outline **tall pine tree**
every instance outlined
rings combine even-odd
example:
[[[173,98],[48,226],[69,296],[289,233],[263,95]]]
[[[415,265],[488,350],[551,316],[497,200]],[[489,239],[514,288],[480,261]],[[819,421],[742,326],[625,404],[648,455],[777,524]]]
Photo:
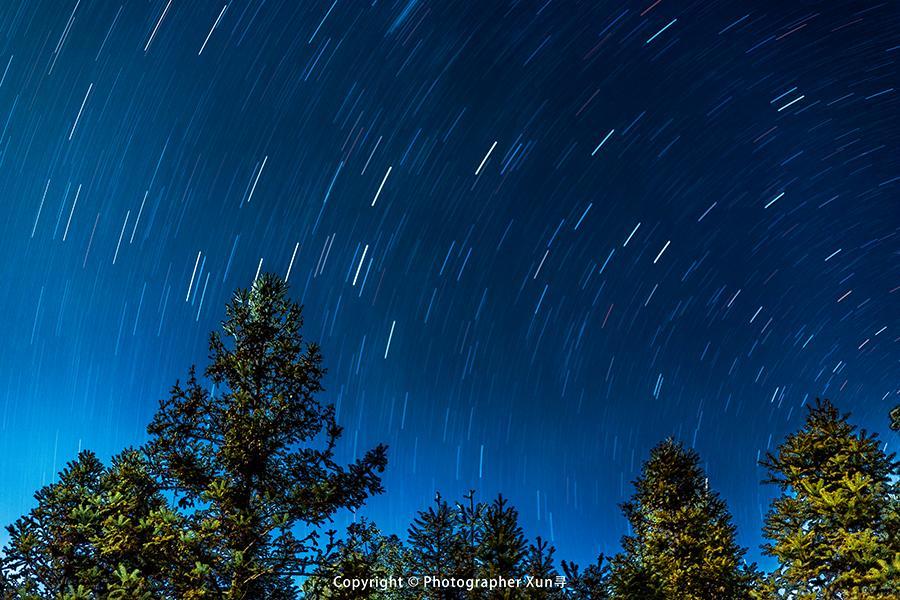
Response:
[[[762,464],[768,471],[767,482],[777,486],[781,494],[772,502],[763,533],[772,541],[763,547],[766,553],[777,558],[780,564],[767,583],[768,593],[806,600],[899,598],[900,594],[900,501],[897,479],[900,474],[894,455],[886,455],[876,436],[859,430],[826,399],[810,406],[804,428],[786,438],[775,453],[768,453]]]
[[[194,532],[209,551],[209,562],[197,566],[209,573],[215,583],[214,595],[229,600],[271,600],[296,597],[295,576],[307,574],[323,556],[317,540],[319,530],[338,510],[359,508],[370,495],[382,492],[380,475],[386,464],[386,448],[380,445],[347,467],[337,463],[334,450],[343,430],[336,424],[334,407],[316,401],[324,373],[319,348],[303,339],[301,307],[289,299],[285,282],[269,273],[256,280],[250,290],[239,290],[226,310],[223,333],[213,332],[209,342],[210,361],[202,384],[192,369],[186,385],[175,384],[169,398],[162,402],[148,430],[151,437],[147,450],[167,488],[177,495],[181,508],[188,512]]]
[[[716,493],[709,490],[706,476],[699,465],[699,457],[695,452],[670,439],[653,448],[640,476],[634,482],[635,492],[631,500],[621,505],[632,532],[622,539],[623,553],[614,558],[610,584],[616,598],[650,600],[735,600],[748,598],[752,585],[752,571],[743,566],[744,551],[735,544],[735,530],[724,502]]]

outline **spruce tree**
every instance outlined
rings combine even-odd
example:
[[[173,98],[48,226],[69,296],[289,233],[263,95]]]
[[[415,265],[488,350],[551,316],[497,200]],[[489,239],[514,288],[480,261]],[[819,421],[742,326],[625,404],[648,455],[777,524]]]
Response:
[[[487,504],[475,500],[476,491],[471,489],[463,496],[463,502],[457,502],[455,506],[455,514],[458,524],[458,534],[460,539],[456,558],[454,559],[460,575],[465,578],[475,577],[478,571],[478,551],[484,536],[484,516],[487,509]]]
[[[483,512],[483,534],[477,550],[477,557],[479,569],[479,577],[486,579],[523,577],[524,560],[527,554],[527,548],[522,528],[518,522],[518,511],[500,494]],[[524,597],[521,590],[511,589],[501,589],[489,594],[489,597],[506,599]]]
[[[4,552],[4,570],[9,581],[8,587],[27,598],[160,598],[169,597],[190,598],[184,587],[191,579],[193,549],[181,518],[164,498],[149,471],[144,456],[137,450],[129,449],[114,457],[110,466],[106,468],[92,452],[83,452],[60,473],[59,480],[36,493],[37,506],[8,529],[11,538]]]
[[[410,573],[420,577],[433,576],[440,579],[447,578],[467,578],[473,575],[472,566],[467,549],[467,539],[468,531],[460,517],[459,506],[455,511],[438,492],[435,496],[434,505],[423,511],[419,512],[408,529],[409,561]],[[435,590],[435,597],[446,600],[464,598],[462,591],[455,589]]]
[[[554,558],[555,548],[538,535],[534,543],[528,545],[527,552],[523,560],[522,572],[524,577],[532,582],[532,587],[527,590],[528,598],[532,600],[550,600],[563,598],[563,590],[557,587],[557,578],[559,573],[556,569]]]
[[[620,600],[674,600],[678,597],[672,594],[672,586],[667,580],[667,574],[655,571],[654,563],[663,561],[654,561],[649,557],[645,557],[637,545],[632,546],[623,540],[623,545],[627,550],[623,553],[615,556],[612,561],[608,579],[608,584],[613,598]]]
[[[3,570],[8,578],[9,586],[25,598],[57,597],[82,584],[93,590],[103,584],[103,573],[91,540],[100,533],[100,518],[95,506],[100,490],[104,467],[95,454],[84,450],[60,472],[58,481],[45,486],[35,493],[36,507],[8,527],[9,541],[4,549]]]
[[[699,465],[699,456],[670,438],[652,449],[639,477],[634,482],[635,494],[621,506],[632,531],[622,539],[623,553],[614,558],[610,582],[616,598],[682,600],[735,600],[749,597],[753,578],[752,570],[743,566],[744,551],[735,544],[735,530],[725,504],[718,494],[709,490],[706,477]]]
[[[189,599],[207,597],[212,588],[212,583],[206,573],[196,570],[197,562],[208,559],[208,552],[197,543],[196,538],[188,529],[186,521],[162,493],[158,481],[152,474],[146,456],[139,450],[128,449],[112,459],[112,463],[102,476],[100,501],[97,505],[101,526],[93,542],[96,551],[112,574],[107,592],[110,598],[184,598]]]
[[[313,565],[322,559],[318,530],[339,510],[359,508],[369,496],[382,492],[380,475],[386,464],[386,447],[378,446],[347,467],[337,463],[334,450],[343,430],[336,424],[334,407],[316,401],[324,374],[319,347],[303,339],[301,307],[289,299],[285,282],[267,273],[256,280],[250,290],[239,290],[227,308],[222,334],[212,332],[209,343],[209,363],[202,383],[192,367],[186,383],[174,385],[170,397],[162,402],[150,426],[148,452],[167,489],[178,497],[180,507],[187,513],[198,541],[208,550],[209,561],[197,564],[198,573],[207,573],[214,583],[213,596],[234,600],[270,600],[296,597],[295,576],[308,575]]]
[[[405,586],[410,572],[408,552],[399,538],[394,535],[384,536],[373,523],[364,519],[350,525],[344,538],[332,542],[327,552],[327,561],[316,569],[314,576],[309,578],[303,585],[304,598],[311,600],[354,600],[361,598],[376,600],[397,600],[416,597],[417,590]],[[373,582],[380,581],[386,585],[355,590],[344,582],[353,580]]]
[[[582,571],[577,564],[565,561],[561,564],[566,580],[566,597],[570,600],[607,600],[611,599],[609,578],[610,570],[609,562],[604,555],[600,554],[596,562],[590,565]],[[619,598],[641,597],[624,595]]]
[[[768,471],[766,482],[777,486],[780,494],[773,502],[765,520],[764,535],[772,541],[764,546],[765,552],[779,560],[780,565],[767,582],[768,592],[806,600],[900,598],[900,520],[897,478],[900,474],[894,454],[886,455],[875,435],[858,429],[826,399],[810,406],[804,427],[798,432],[788,436],[775,453],[768,453],[762,464]]]

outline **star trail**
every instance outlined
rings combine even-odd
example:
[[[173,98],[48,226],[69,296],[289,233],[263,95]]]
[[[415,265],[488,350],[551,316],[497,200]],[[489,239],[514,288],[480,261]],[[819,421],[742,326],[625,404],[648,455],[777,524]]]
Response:
[[[671,434],[697,450],[735,517],[740,541],[758,561],[761,521],[769,500],[756,459],[802,422],[804,404],[826,396],[897,450],[898,440],[887,431],[887,414],[900,394],[900,6],[891,2],[465,2],[457,0],[188,2],[184,1],[11,0],[0,5],[0,241],[2,274],[0,372],[0,516],[6,524],[31,506],[33,492],[85,446],[105,457],[140,442],[158,402],[193,363],[205,366],[207,333],[218,326],[231,293],[267,271],[282,275],[305,306],[305,336],[320,343],[328,371],[324,399],[336,405],[346,460],[383,441],[390,446],[384,493],[363,510],[385,530],[400,533],[437,490],[452,498],[474,488],[485,500],[501,491],[519,507],[526,532],[552,540],[560,557],[584,561],[615,551],[626,524],[618,509],[651,445]]]

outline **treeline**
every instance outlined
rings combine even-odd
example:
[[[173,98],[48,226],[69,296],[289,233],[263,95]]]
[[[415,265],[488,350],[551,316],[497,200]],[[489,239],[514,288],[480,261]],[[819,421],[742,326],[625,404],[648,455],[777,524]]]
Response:
[[[419,513],[410,527],[406,545],[396,536],[385,536],[371,523],[354,524],[304,588],[315,598],[481,598],[667,600],[887,600],[900,598],[900,471],[893,455],[886,455],[875,436],[858,431],[829,401],[818,401],[809,408],[804,428],[790,436],[761,462],[767,473],[766,481],[779,489],[765,520],[763,551],[779,561],[776,570],[766,574],[744,560],[746,551],[735,542],[735,529],[724,501],[710,488],[697,454],[671,438],[654,447],[635,482],[632,498],[620,506],[630,526],[619,553],[582,569],[568,562],[555,563],[555,549],[540,538],[528,544],[515,511],[502,496],[488,504],[475,503],[473,492],[452,506],[438,495],[432,508]],[[458,588],[425,595],[418,589],[397,588],[395,578],[410,574],[455,582]],[[520,588],[489,591],[464,589],[466,583],[485,585],[505,576],[520,579]],[[364,593],[343,587],[350,581],[388,582],[396,587]]]
[[[192,368],[185,383],[176,383],[148,426],[149,441],[140,448],[128,448],[104,465],[92,452],[83,452],[60,473],[56,481],[35,493],[36,506],[7,528],[10,537],[0,556],[0,599],[120,600],[348,598],[706,600],[883,600],[900,598],[900,466],[874,435],[858,430],[827,400],[810,406],[805,424],[761,462],[778,493],[765,519],[765,553],[777,559],[778,568],[766,574],[746,562],[725,503],[710,486],[696,453],[670,438],[652,449],[634,485],[634,495],[621,507],[630,525],[620,553],[583,566],[556,560],[555,549],[541,538],[528,542],[515,509],[503,496],[482,503],[473,492],[452,503],[438,495],[431,506],[414,516],[404,539],[383,533],[365,519],[338,533],[330,526],[338,511],[359,509],[370,496],[384,492],[380,478],[387,462],[387,448],[378,445],[352,464],[339,464],[334,453],[342,432],[333,407],[316,401],[324,372],[318,346],[303,340],[301,308],[289,299],[284,281],[265,274],[248,290],[239,290],[227,308],[221,331],[210,334],[210,362],[200,379]]]

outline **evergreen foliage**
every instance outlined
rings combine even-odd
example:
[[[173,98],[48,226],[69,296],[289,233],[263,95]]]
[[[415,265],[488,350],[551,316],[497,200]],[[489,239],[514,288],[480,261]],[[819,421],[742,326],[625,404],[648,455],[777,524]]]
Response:
[[[203,566],[209,570],[216,593],[229,600],[294,598],[296,594],[294,579],[319,560],[318,531],[339,509],[358,509],[369,496],[382,492],[379,474],[386,466],[386,448],[380,445],[346,468],[335,462],[334,449],[343,429],[336,424],[334,406],[320,404],[316,399],[324,372],[318,347],[303,340],[301,307],[288,298],[286,284],[279,278],[268,274],[259,278],[250,290],[239,290],[226,310],[223,332],[210,334],[210,363],[205,372],[213,390],[201,385],[192,369],[185,387],[176,383],[168,400],[163,401],[147,432],[152,436],[147,451],[168,489],[178,494],[179,506],[189,513],[191,523],[212,559]]]
[[[876,436],[858,430],[827,400],[810,405],[804,428],[788,437],[774,453],[768,453],[762,464],[768,471],[767,482],[777,486],[781,494],[773,502],[765,521],[764,534],[771,542],[764,545],[764,552],[779,559],[779,567],[767,581],[765,592],[771,596],[780,595],[805,600],[840,598],[900,598],[900,500],[897,481],[898,467],[893,455],[885,455]]]
[[[169,506],[152,475],[142,454],[134,450],[127,450],[113,459],[110,467],[104,467],[93,453],[84,451],[60,473],[59,481],[42,488],[36,495],[37,506],[7,529],[11,538],[3,554],[3,567],[9,588],[25,598],[75,598],[88,597],[131,598],[184,597],[181,582],[188,580],[189,558],[195,550],[185,529],[183,518]]]
[[[316,401],[324,373],[318,346],[304,342],[300,307],[289,299],[285,283],[265,274],[248,290],[239,290],[227,308],[222,332],[210,335],[208,366],[200,377],[192,367],[185,384],[176,383],[151,422],[147,446],[120,452],[106,466],[90,451],[82,451],[53,481],[36,492],[34,508],[7,528],[9,539],[0,556],[0,600],[286,600],[294,598],[400,600],[886,600],[900,597],[900,466],[874,435],[858,430],[826,400],[810,406],[805,425],[761,461],[778,493],[765,520],[766,552],[778,560],[778,567],[764,578],[744,560],[726,504],[709,486],[697,453],[670,439],[655,446],[634,483],[634,496],[621,506],[631,530],[622,540],[622,551],[610,561],[603,555],[586,567],[555,559],[555,548],[540,537],[530,544],[520,524],[518,511],[501,494],[491,503],[476,502],[474,490],[452,505],[438,494],[432,506],[415,514],[404,539],[383,533],[368,519],[355,520],[344,534],[324,530],[342,509],[354,511],[382,489],[380,476],[386,465],[386,449],[379,445],[348,466],[337,463],[335,451],[342,433],[333,407]],[[521,588],[415,588],[404,584],[410,576],[472,581],[511,578],[533,583]],[[364,591],[335,584],[354,580],[371,582]],[[900,428],[900,407],[891,412],[892,427]]]
[[[535,586],[534,590],[529,590],[528,597],[537,600],[550,600],[564,597],[560,591],[552,587],[545,586],[542,582],[556,582],[559,573],[556,568],[554,558],[555,548],[539,536],[538,536],[533,544],[529,544],[528,548],[522,563],[522,570],[524,577],[539,583],[540,587]]]
[[[702,600],[733,600],[749,597],[753,577],[752,570],[744,567],[743,558],[745,551],[735,544],[735,530],[724,502],[715,492],[710,491],[697,454],[670,439],[653,448],[640,476],[634,482],[635,494],[622,508],[632,532],[622,539],[623,553],[614,558],[611,579],[615,598],[626,598]]]
[[[600,554],[596,562],[590,565],[582,571],[577,564],[566,561],[562,561],[561,565],[566,578],[568,593],[566,597],[572,600],[608,600],[612,598],[609,579],[610,571],[609,562],[604,555]]]
[[[524,573],[524,560],[527,554],[527,547],[523,531],[518,522],[518,511],[501,495],[486,508],[483,517],[483,534],[476,552],[479,569],[478,576],[485,579],[504,577],[521,577]]]
[[[408,571],[421,576],[427,574],[440,578],[456,578],[465,579],[474,575],[474,552],[468,536],[481,528],[474,524],[471,530],[466,527],[465,512],[461,507],[452,508],[440,494],[436,494],[434,505],[424,511],[420,511],[408,529],[409,557]],[[444,598],[463,597],[458,591],[448,591]]]
[[[328,557],[312,577],[307,580],[303,587],[304,597],[314,600],[350,600],[361,597],[377,600],[398,600],[404,598],[415,598],[415,591],[408,588],[401,588],[395,583],[382,585],[361,592],[348,586],[343,582],[353,580],[374,582],[405,581],[409,571],[409,553],[397,536],[384,536],[373,523],[363,520],[349,526],[346,537],[329,545]]]
[[[95,508],[100,495],[100,489],[104,466],[92,452],[83,451],[59,473],[59,481],[44,487],[35,494],[37,506],[7,529],[10,539],[4,550],[3,567],[12,587],[28,598],[52,597],[64,594],[79,583],[95,586],[102,575],[91,540],[99,536],[100,526],[99,515]]]

